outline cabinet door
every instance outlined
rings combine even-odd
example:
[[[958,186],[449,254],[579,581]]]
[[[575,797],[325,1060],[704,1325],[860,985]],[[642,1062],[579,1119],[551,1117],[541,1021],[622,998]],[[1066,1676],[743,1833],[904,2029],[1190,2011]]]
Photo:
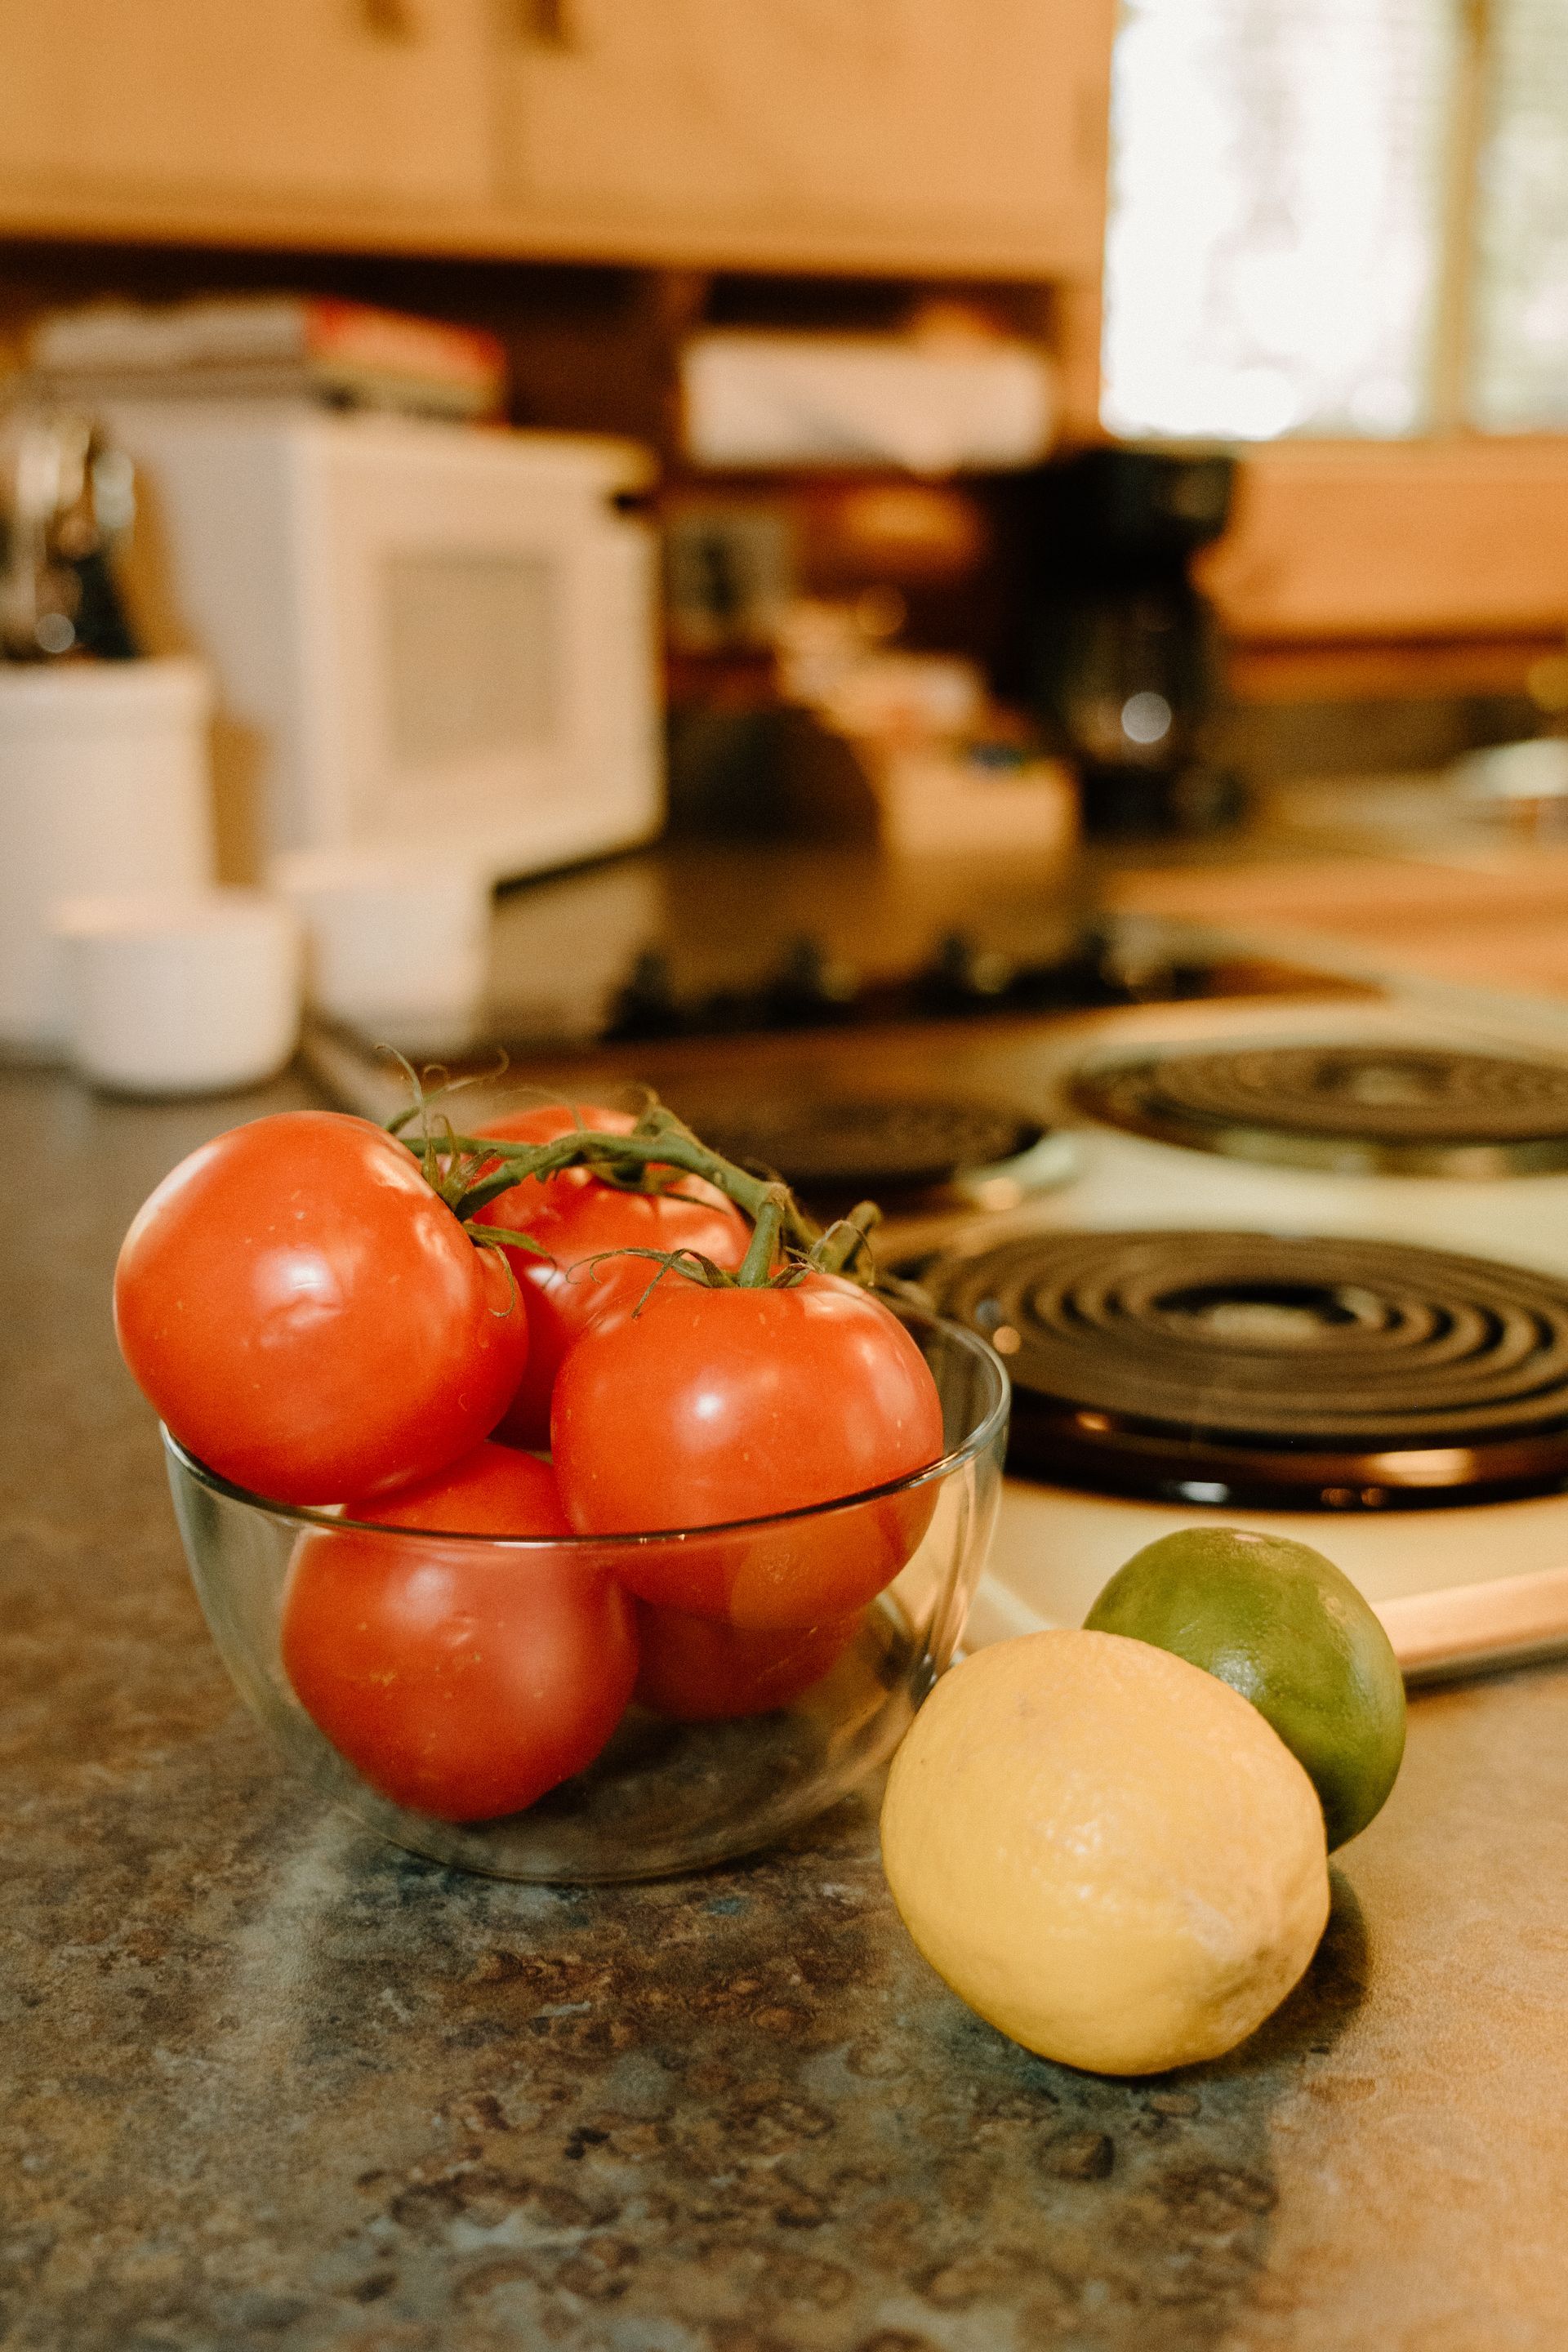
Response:
[[[718,260],[1013,268],[1067,275],[1097,274],[1102,223],[1106,114],[1113,0],[509,0],[510,39],[503,64],[503,172],[510,200],[547,223],[571,223],[587,246]]]
[[[473,201],[489,193],[490,58],[486,0],[0,0],[0,189],[111,215],[161,200],[197,211],[258,200],[353,205],[364,199]]]

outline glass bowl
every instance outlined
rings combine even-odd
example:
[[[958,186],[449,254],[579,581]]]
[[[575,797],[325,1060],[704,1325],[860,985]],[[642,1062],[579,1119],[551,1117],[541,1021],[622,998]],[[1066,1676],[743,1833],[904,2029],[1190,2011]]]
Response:
[[[1009,1402],[1005,1373],[986,1343],[955,1325],[902,1306],[897,1310],[930,1363],[942,1403],[946,1453],[927,1469],[879,1489],[813,1509],[723,1527],[633,1536],[517,1539],[374,1527],[333,1512],[279,1506],[226,1482],[163,1433],[174,1507],[194,1581],[213,1637],[240,1693],[293,1763],[318,1787],[398,1846],[441,1863],[502,1878],[570,1884],[648,1878],[710,1864],[761,1847],[838,1800],[889,1756],[936,1678],[951,1662],[988,1547],[998,1498]],[[714,1591],[738,1595],[734,1616],[753,1621],[806,1561],[827,1559],[837,1584],[849,1561],[863,1561],[862,1586],[874,1587],[897,1559],[903,1562],[840,1628],[804,1631],[799,1654],[816,1678],[765,1711],[691,1722],[633,1702],[594,1761],[527,1807],[500,1818],[454,1822],[408,1808],[377,1790],[331,1744],[297,1698],[282,1663],[280,1630],[289,1571],[304,1544],[383,1547],[389,1572],[446,1569],[559,1579],[569,1561],[606,1569],[636,1589],[658,1591],[661,1569],[697,1558]]]

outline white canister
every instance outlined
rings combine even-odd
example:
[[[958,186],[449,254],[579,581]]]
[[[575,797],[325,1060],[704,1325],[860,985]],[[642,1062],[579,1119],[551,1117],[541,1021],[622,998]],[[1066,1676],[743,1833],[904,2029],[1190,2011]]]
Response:
[[[488,972],[491,895],[489,874],[472,860],[369,850],[295,854],[274,860],[268,880],[300,914],[307,939],[307,994],[314,1007],[391,1043],[417,1048],[464,1042],[482,1006]]]
[[[52,909],[52,929],[60,950],[70,1052],[83,1076],[110,1090],[142,1095],[186,1095],[225,1091],[265,1080],[281,1068],[294,1051],[300,1027],[301,952],[298,922],[287,906],[259,891],[225,889],[181,895],[67,900]]]
[[[205,670],[193,659],[171,658],[115,663],[72,662],[39,667],[0,664],[0,1045],[43,1054],[58,1052],[67,1043],[60,970],[48,923],[51,907],[68,895],[198,891],[214,879],[214,854],[208,745],[210,688]]]

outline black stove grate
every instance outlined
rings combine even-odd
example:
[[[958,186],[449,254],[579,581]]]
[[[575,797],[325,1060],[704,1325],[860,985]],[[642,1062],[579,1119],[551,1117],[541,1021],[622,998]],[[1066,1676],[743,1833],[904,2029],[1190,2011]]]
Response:
[[[1557,1490],[1568,1484],[1568,1286],[1526,1268],[1373,1239],[1300,1238],[1205,1229],[1029,1235],[926,1271],[945,1312],[988,1335],[1015,1381],[1012,1465],[1058,1482],[1100,1490],[1281,1508],[1419,1507]]]
[[[1376,1172],[1491,1175],[1568,1168],[1568,1066],[1446,1048],[1357,1044],[1244,1048],[1205,1054],[1176,1053],[1083,1070],[1071,1088],[1077,1105],[1100,1120],[1145,1136],[1236,1157]]]
[[[1038,1144],[1047,1131],[1039,1122],[1007,1107],[952,1099],[816,1097],[747,1097],[732,1093],[710,1104],[679,1100],[677,1107],[705,1140],[731,1160],[764,1169],[810,1195],[898,1192],[932,1189],[964,1172],[1013,1159]]]

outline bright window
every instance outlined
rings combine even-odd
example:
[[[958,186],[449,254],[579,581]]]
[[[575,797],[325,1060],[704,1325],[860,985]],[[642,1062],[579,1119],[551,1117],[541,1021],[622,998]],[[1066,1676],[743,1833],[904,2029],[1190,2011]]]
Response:
[[[1401,436],[1468,422],[1496,431],[1568,425],[1568,0],[1122,0],[1113,73],[1111,207],[1107,246],[1102,415],[1117,433],[1267,439],[1284,435]]]
[[[1550,429],[1568,425],[1568,0],[1510,0],[1493,16],[1485,138],[1479,159],[1476,210],[1478,269],[1472,421],[1490,430]]]

